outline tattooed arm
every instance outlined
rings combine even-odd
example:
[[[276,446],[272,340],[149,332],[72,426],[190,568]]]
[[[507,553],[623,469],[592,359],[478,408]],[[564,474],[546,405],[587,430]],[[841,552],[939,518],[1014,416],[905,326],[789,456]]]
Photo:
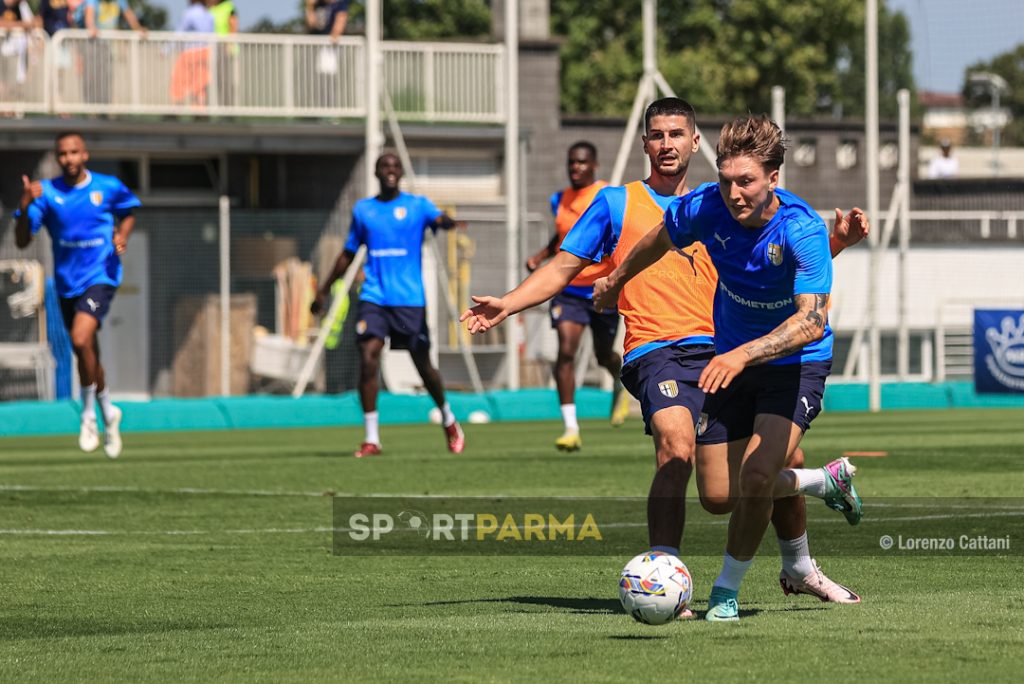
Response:
[[[787,356],[822,338],[827,320],[828,294],[801,294],[794,296],[797,311],[772,332],[724,354],[714,357],[705,368],[699,380],[699,387],[709,393],[715,393],[718,389],[727,387],[734,378],[748,366],[762,364]]]

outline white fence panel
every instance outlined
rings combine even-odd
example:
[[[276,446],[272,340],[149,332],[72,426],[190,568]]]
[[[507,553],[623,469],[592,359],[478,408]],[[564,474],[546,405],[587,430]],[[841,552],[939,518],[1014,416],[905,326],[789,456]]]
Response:
[[[365,39],[345,36],[336,42],[322,36],[235,34],[228,36],[189,33],[102,31],[95,37],[82,30],[63,30],[50,39],[43,32],[0,31],[0,108],[17,113],[34,112],[66,114],[288,118],[362,118],[366,116],[366,90]],[[503,56],[501,45],[445,43],[384,42],[383,81],[400,120],[431,122],[502,123],[506,114],[501,80]]]
[[[49,81],[51,70],[49,63],[50,56],[49,41],[45,32],[39,30],[27,31],[19,28],[11,29],[0,28],[0,102],[3,110],[19,115],[29,112],[49,112]]]

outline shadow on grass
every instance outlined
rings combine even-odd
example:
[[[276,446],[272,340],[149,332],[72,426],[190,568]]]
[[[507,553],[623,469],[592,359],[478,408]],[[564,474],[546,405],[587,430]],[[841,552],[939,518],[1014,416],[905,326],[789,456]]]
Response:
[[[667,635],[614,635],[607,637],[607,639],[617,641],[637,641],[660,640],[671,638]]]
[[[434,606],[497,603],[505,603],[527,605],[537,605],[566,610],[579,614],[622,614],[623,612],[619,601],[615,599],[588,598],[544,597],[515,596],[506,598],[474,599],[430,602],[417,605]]]
[[[231,624],[199,621],[169,620],[158,620],[126,622],[122,623],[109,620],[86,618],[62,617],[36,617],[8,618],[0,618],[0,642],[16,641],[25,639],[74,637],[81,636],[105,636],[154,634],[174,632],[230,628]]]

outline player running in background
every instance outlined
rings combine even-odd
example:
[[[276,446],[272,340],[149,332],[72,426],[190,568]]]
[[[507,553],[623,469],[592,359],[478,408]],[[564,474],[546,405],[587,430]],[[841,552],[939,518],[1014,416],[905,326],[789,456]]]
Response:
[[[381,454],[377,403],[380,363],[385,338],[390,337],[391,348],[408,350],[426,389],[441,412],[448,450],[461,454],[465,445],[464,435],[446,399],[441,376],[430,360],[430,342],[425,313],[425,296],[422,273],[422,247],[426,229],[453,229],[457,224],[426,197],[400,192],[399,184],[404,172],[397,155],[387,153],[377,159],[375,168],[380,187],[379,195],[361,200],[354,206],[348,239],[331,272],[323,281],[311,306],[313,314],[321,313],[335,281],[345,275],[360,245],[366,245],[365,281],[360,292],[356,330],[360,353],[359,393],[364,414],[365,440],[354,454],[357,458]]]
[[[641,239],[610,276],[595,283],[595,306],[613,305],[633,277],[650,267],[656,271],[664,254],[694,247],[706,249],[718,271],[718,293],[714,305],[717,355],[701,371],[697,385],[710,395],[704,409],[708,420],[704,435],[709,462],[731,461],[742,465],[734,470],[738,497],[732,514],[722,571],[714,583],[706,618],[711,621],[738,620],[738,590],[770,520],[785,496],[797,492],[824,497],[838,483],[841,496],[832,502],[855,525],[860,519],[860,503],[850,481],[854,468],[843,458],[823,470],[782,471],[812,421],[821,411],[825,380],[831,368],[832,334],[826,320],[832,282],[832,255],[828,232],[822,219],[800,198],[776,186],[786,147],[780,129],[764,115],[737,118],[723,127],[717,148],[718,184],[709,183],[672,202],[661,223]],[[811,582],[820,571],[815,565],[782,572],[784,590],[803,589],[803,572]],[[867,217],[855,208],[850,219],[867,230]]]
[[[621,391],[620,375],[622,360],[613,348],[620,318],[616,311],[597,313],[592,305],[593,281],[611,272],[610,262],[604,261],[587,267],[552,299],[550,311],[552,327],[556,328],[558,339],[558,351],[554,372],[565,432],[554,442],[557,449],[567,451],[579,450],[582,444],[576,413],[575,394],[576,387],[575,360],[583,333],[587,327],[591,328],[595,358],[613,377],[614,384],[611,419],[612,425],[618,426],[624,422],[629,409],[628,398]],[[608,183],[595,180],[597,165],[597,150],[591,142],[581,141],[572,145],[567,151],[567,167],[570,186],[552,195],[551,204],[555,219],[556,231],[547,245],[529,258],[526,263],[527,270],[533,272],[546,260],[557,254],[562,241],[596,195]]]
[[[23,191],[16,217],[16,246],[24,249],[44,224],[50,235],[54,259],[56,287],[64,323],[69,332],[78,367],[82,396],[79,445],[83,451],[93,452],[100,444],[97,420],[97,401],[104,420],[104,451],[109,458],[117,458],[123,450],[119,427],[123,413],[111,401],[100,356],[97,334],[122,278],[121,256],[126,251],[129,237],[136,224],[131,211],[142,204],[121,181],[114,177],[89,171],[86,167],[89,156],[83,137],[77,131],[58,134],[55,143],[55,155],[63,175],[49,180],[31,181],[28,176],[22,176]]]
[[[698,472],[698,489],[703,505],[714,514],[727,512],[732,500],[728,462],[724,459],[706,459],[698,452],[695,428],[703,409],[704,394],[696,385],[701,372],[715,352],[712,307],[718,276],[702,244],[689,249],[669,252],[655,265],[628,284],[616,302],[626,325],[624,379],[625,387],[640,400],[647,432],[654,438],[657,468],[648,497],[649,540],[652,547],[677,555],[685,523],[685,493],[696,460]],[[652,102],[645,114],[644,150],[650,159],[651,175],[647,180],[603,189],[568,235],[556,257],[504,297],[473,297],[477,305],[461,315],[472,333],[487,330],[513,314],[549,299],[587,266],[609,254],[615,264],[661,219],[671,202],[688,191],[686,177],[690,160],[700,145],[692,106],[676,97]],[[793,496],[777,507],[773,520],[782,546],[784,575],[794,576],[811,563],[806,540],[806,512],[803,497]],[[847,602],[860,599],[817,571],[804,589],[827,601]],[[833,250],[835,254],[863,238],[838,211]],[[790,467],[801,468],[804,455],[798,449],[791,456]],[[827,490],[825,496],[836,496],[838,485]]]

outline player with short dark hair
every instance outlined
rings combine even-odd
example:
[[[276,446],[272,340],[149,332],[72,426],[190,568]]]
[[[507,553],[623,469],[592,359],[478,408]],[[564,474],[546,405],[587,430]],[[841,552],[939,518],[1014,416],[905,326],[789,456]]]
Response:
[[[446,399],[441,376],[430,360],[430,341],[425,312],[425,295],[422,273],[422,246],[426,230],[453,229],[457,223],[425,197],[399,191],[399,183],[405,172],[397,155],[386,153],[377,158],[375,169],[381,191],[374,197],[362,199],[354,205],[349,236],[328,277],[323,280],[310,309],[315,314],[321,313],[334,281],[344,276],[361,244],[366,246],[365,280],[360,293],[356,331],[361,355],[359,393],[364,415],[365,439],[354,455],[358,458],[381,454],[377,406],[380,360],[385,338],[390,338],[391,348],[408,350],[426,389],[440,410],[448,449],[454,453],[462,453],[465,443],[464,435]]]
[[[84,139],[79,132],[62,132],[55,139],[55,155],[63,175],[52,179],[32,182],[26,174],[22,176],[23,192],[16,216],[16,246],[26,248],[37,231],[45,225],[51,238],[54,259],[56,288],[60,300],[64,323],[69,332],[77,362],[82,393],[79,445],[84,452],[94,451],[100,444],[97,421],[97,400],[104,419],[104,451],[109,458],[117,458],[123,450],[120,429],[122,411],[111,402],[100,357],[97,334],[122,278],[121,256],[126,252],[129,237],[136,224],[132,211],[142,203],[118,178],[89,171],[86,167],[89,155]]]
[[[738,620],[738,588],[773,514],[773,500],[797,493],[819,496],[854,524],[860,520],[860,501],[852,485],[853,468],[845,457],[831,463],[824,469],[782,472],[804,433],[821,410],[825,381],[831,367],[832,335],[826,319],[835,251],[822,218],[800,198],[778,187],[778,173],[786,152],[781,130],[765,116],[747,116],[724,125],[717,148],[718,184],[708,183],[672,202],[659,225],[642,238],[608,278],[595,283],[596,306],[614,304],[632,277],[657,264],[666,253],[695,246],[706,250],[718,271],[718,292],[714,300],[715,354],[700,373],[697,385],[710,395],[704,409],[707,423],[703,433],[708,462],[742,463],[742,468],[730,468],[730,490],[738,495],[732,515],[723,568],[712,589],[707,616],[708,621]],[[800,554],[813,566],[782,574],[781,581],[786,592],[812,590],[806,583],[820,580],[820,570],[807,554]],[[867,231],[867,217],[854,208],[849,219]],[[851,602],[860,598],[849,592]]]
[[[558,349],[554,373],[565,432],[555,441],[556,449],[573,452],[582,446],[574,396],[576,387],[575,360],[584,330],[590,326],[596,360],[612,375],[614,382],[611,419],[613,425],[620,425],[624,422],[629,406],[620,383],[621,358],[613,349],[619,322],[618,312],[596,312],[592,305],[593,281],[611,271],[610,263],[606,261],[587,267],[552,299],[550,310],[551,324],[557,331]],[[562,241],[605,183],[596,179],[598,160],[596,147],[588,141],[579,141],[570,146],[567,152],[567,169],[570,186],[551,195],[551,206],[555,219],[555,233],[545,246],[526,261],[527,271],[533,272],[546,260],[557,254]]]

